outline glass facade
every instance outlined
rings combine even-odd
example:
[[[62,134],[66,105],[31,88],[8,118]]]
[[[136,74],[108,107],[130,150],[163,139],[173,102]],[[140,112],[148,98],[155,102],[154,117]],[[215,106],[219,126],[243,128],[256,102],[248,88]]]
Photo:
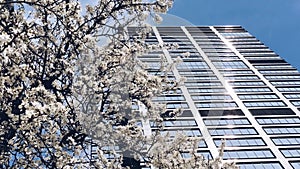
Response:
[[[240,26],[200,26],[198,27],[153,27],[153,32],[145,39],[148,44],[157,43],[178,43],[178,49],[165,48],[161,51],[150,52],[138,58],[148,65],[148,71],[153,74],[161,68],[161,55],[170,63],[177,57],[181,57],[182,61],[168,74],[168,78],[178,80],[182,77],[186,78],[185,84],[177,91],[166,93],[162,96],[153,98],[154,101],[167,103],[167,109],[181,108],[185,112],[174,121],[163,121],[164,129],[160,134],[174,137],[178,132],[190,137],[199,137],[201,141],[197,151],[207,157],[214,158],[218,156],[218,148],[224,139],[226,144],[224,155],[224,159],[229,161],[233,160],[243,169],[278,168],[300,168],[300,121],[299,117],[300,99],[300,73],[283,59]],[[157,131],[157,125],[153,122],[149,122],[152,133]],[[188,152],[182,152],[182,158],[189,158]],[[134,34],[135,27],[129,27],[129,34]],[[187,52],[191,53],[189,57],[180,56]]]

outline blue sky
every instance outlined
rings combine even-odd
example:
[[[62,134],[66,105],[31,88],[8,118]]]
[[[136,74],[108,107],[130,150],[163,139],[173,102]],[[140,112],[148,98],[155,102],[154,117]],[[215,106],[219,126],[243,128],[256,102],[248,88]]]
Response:
[[[186,20],[194,25],[241,25],[253,35],[291,64],[300,70],[300,0],[175,0],[174,6],[168,13],[177,16]]]

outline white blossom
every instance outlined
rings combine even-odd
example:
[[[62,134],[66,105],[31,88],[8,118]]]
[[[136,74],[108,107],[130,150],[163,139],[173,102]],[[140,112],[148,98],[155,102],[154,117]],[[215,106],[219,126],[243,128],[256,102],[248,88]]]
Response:
[[[11,39],[9,35],[3,33],[3,34],[0,35],[0,45],[3,45],[10,41],[11,41]]]
[[[155,22],[159,24],[161,23],[163,19],[162,18],[162,17],[157,14],[155,14],[154,19]]]

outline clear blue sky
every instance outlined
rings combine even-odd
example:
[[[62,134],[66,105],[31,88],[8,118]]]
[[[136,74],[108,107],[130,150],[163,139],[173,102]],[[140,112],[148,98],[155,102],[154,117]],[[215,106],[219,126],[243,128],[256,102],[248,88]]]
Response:
[[[300,70],[300,0],[175,0],[174,6],[168,13],[185,19],[195,25],[241,25],[253,35],[291,64]]]

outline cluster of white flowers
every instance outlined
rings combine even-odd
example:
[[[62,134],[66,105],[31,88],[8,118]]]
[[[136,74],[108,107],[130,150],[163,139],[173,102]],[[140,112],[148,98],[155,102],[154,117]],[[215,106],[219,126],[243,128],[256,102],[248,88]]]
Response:
[[[164,77],[151,75],[144,69],[145,65],[139,61],[137,56],[152,50],[156,50],[163,47],[158,45],[149,45],[144,42],[151,29],[148,25],[141,25],[149,14],[158,22],[162,21],[157,13],[165,13],[173,4],[173,0],[158,0],[151,2],[140,0],[100,0],[94,6],[90,5],[83,7],[77,0],[64,0],[60,1],[48,0],[26,0],[20,1],[0,0],[0,125],[0,168],[76,168],[84,167],[89,168],[93,166],[97,168],[121,168],[127,166],[123,163],[127,157],[137,160],[143,159],[148,164],[160,168],[172,166],[192,166],[200,161],[185,160],[180,157],[181,151],[186,148],[191,148],[192,141],[184,137],[179,137],[174,140],[170,149],[166,149],[159,155],[160,150],[167,142],[158,135],[148,137],[144,136],[140,123],[149,119],[159,122],[163,121],[161,116],[165,109],[165,105],[152,102],[151,98],[167,91],[177,89],[184,79],[172,82]],[[125,28],[132,23],[141,26],[137,37],[128,37]],[[92,160],[91,153],[94,149],[88,146],[95,143],[98,147]],[[148,113],[141,113],[136,106],[143,104]],[[170,69],[163,66],[161,70],[166,74]],[[106,37],[107,42],[101,42],[101,37]],[[177,110],[172,113],[177,114],[181,110]],[[180,59],[173,63],[180,63]],[[115,156],[112,160],[109,155]]]
[[[9,36],[10,35],[5,34],[5,32],[3,32],[0,36],[0,45],[5,45],[11,40]]]

